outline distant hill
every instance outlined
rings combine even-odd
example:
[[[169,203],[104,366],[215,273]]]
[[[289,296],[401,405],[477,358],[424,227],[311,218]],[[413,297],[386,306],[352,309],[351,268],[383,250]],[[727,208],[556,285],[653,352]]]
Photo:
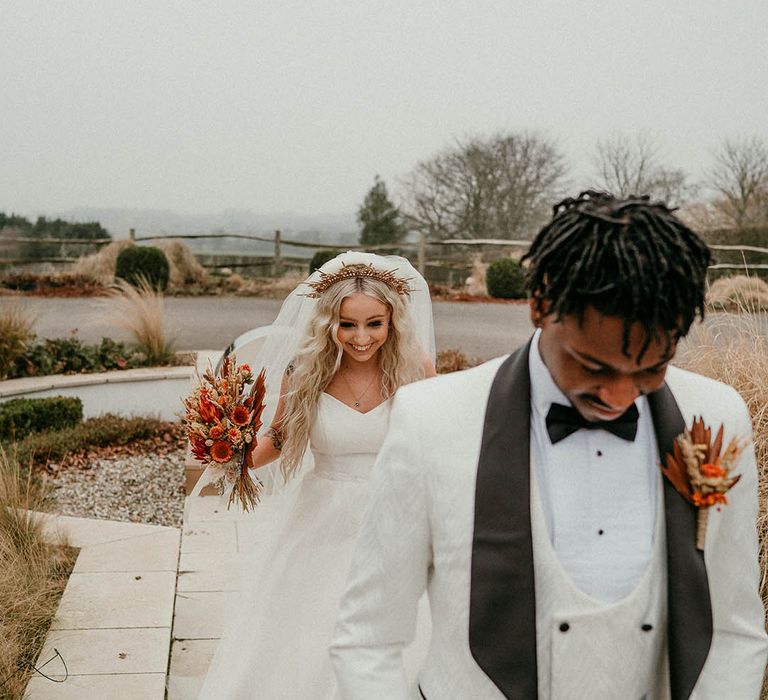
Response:
[[[54,216],[73,221],[98,221],[116,238],[127,238],[132,227],[140,235],[164,235],[223,232],[265,234],[270,234],[279,229],[288,240],[293,237],[305,240],[333,244],[347,245],[357,241],[358,227],[353,214],[331,214],[301,215],[290,213],[266,215],[244,210],[225,210],[221,212],[199,215],[186,215],[167,210],[118,209],[114,208],[75,208],[60,212],[46,212],[45,216]]]

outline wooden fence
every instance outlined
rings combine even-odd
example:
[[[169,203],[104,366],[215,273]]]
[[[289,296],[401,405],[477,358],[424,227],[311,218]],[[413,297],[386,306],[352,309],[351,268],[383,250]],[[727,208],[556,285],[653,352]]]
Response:
[[[135,229],[130,229],[130,239],[138,243],[174,239],[183,240],[206,239],[240,239],[273,244],[272,254],[259,256],[230,253],[196,253],[202,265],[208,268],[253,268],[264,276],[280,276],[288,270],[302,270],[306,268],[307,256],[290,256],[285,248],[309,249],[313,252],[320,250],[357,250],[404,255],[415,260],[415,267],[431,281],[442,281],[452,285],[463,280],[471,268],[473,256],[479,255],[488,258],[500,257],[502,250],[526,251],[530,244],[529,240],[463,239],[429,240],[423,234],[418,241],[403,242],[393,245],[362,246],[358,245],[330,244],[284,239],[280,230],[269,236],[238,233],[220,233],[136,236]],[[0,244],[26,243],[99,246],[114,242],[112,238],[89,239],[66,239],[19,237],[0,237]],[[77,258],[60,256],[45,258],[0,258],[0,266],[36,263],[69,264]],[[710,270],[768,270],[768,263],[751,263],[716,263],[710,266]],[[768,256],[768,248],[746,245],[729,245],[713,244],[709,247],[714,250],[750,252]]]

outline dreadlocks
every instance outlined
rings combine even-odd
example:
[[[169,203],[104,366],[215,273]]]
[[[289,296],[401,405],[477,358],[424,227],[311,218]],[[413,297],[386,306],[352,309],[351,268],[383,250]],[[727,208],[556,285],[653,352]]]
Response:
[[[658,339],[660,331],[666,331],[667,342],[685,336],[697,314],[704,316],[704,287],[711,254],[705,243],[661,202],[651,202],[648,196],[618,199],[609,194],[590,190],[581,193],[577,198],[568,198],[553,206],[553,220],[540,231],[522,261],[527,267],[527,287],[539,310],[560,317],[573,314],[582,319],[586,307],[590,305],[603,314],[624,319],[623,350],[627,352],[631,327],[639,321],[647,332],[641,355],[646,351],[652,339]]]

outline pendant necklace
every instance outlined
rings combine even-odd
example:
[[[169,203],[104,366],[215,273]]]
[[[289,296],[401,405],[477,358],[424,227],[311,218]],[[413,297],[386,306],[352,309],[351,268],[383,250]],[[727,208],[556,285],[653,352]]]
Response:
[[[353,407],[359,409],[361,400],[367,393],[373,384],[377,377],[377,375],[375,374],[362,393],[357,397],[356,397],[348,380],[345,374],[342,374],[342,377],[354,400]]]

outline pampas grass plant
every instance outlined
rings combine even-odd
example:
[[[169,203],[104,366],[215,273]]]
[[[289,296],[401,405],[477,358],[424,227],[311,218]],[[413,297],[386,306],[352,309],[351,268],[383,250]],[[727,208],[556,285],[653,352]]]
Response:
[[[291,271],[285,273],[282,277],[273,279],[257,279],[243,280],[243,283],[236,289],[234,293],[239,296],[257,296],[267,298],[284,298],[300,284],[307,276],[302,272],[295,272]]]
[[[757,277],[745,275],[737,275],[728,277],[722,277],[713,282],[708,290],[707,301],[708,306],[713,309],[740,312],[745,310],[758,311],[768,311],[768,283]]]
[[[768,605],[768,337],[765,330],[765,318],[753,307],[742,305],[739,314],[717,314],[707,319],[707,323],[695,326],[682,345],[676,362],[679,366],[716,379],[732,386],[738,391],[748,406],[752,419],[759,480],[759,511],[757,525],[760,543],[761,593],[764,605]],[[764,688],[761,698],[768,699],[768,688]]]
[[[79,258],[72,267],[72,272],[85,276],[106,287],[114,283],[116,262],[117,256],[125,249],[133,245],[133,241],[125,239],[112,242],[102,248],[97,253]]]
[[[22,306],[10,306],[0,309],[0,380],[6,379],[9,371],[16,358],[23,353],[35,336],[33,331],[36,319],[29,311]]]
[[[159,246],[165,253],[169,263],[169,289],[181,289],[191,286],[204,287],[210,279],[208,273],[197,260],[191,248],[176,238],[159,242]]]
[[[42,521],[38,512],[45,506],[45,493],[32,483],[31,477],[23,478],[17,462],[0,449],[0,612],[0,697],[10,700],[21,700],[52,619],[72,568],[76,554],[61,537],[44,536]]]
[[[170,363],[174,354],[173,341],[166,336],[163,325],[164,313],[162,295],[143,277],[136,288],[124,280],[117,280],[108,292],[105,302],[110,312],[102,315],[106,320],[131,334],[138,349],[146,356],[148,363],[162,365]]]
[[[488,292],[487,289],[486,272],[489,265],[482,261],[482,256],[478,254],[472,256],[472,265],[470,277],[466,279],[465,288],[466,293],[475,296],[487,296]]]

